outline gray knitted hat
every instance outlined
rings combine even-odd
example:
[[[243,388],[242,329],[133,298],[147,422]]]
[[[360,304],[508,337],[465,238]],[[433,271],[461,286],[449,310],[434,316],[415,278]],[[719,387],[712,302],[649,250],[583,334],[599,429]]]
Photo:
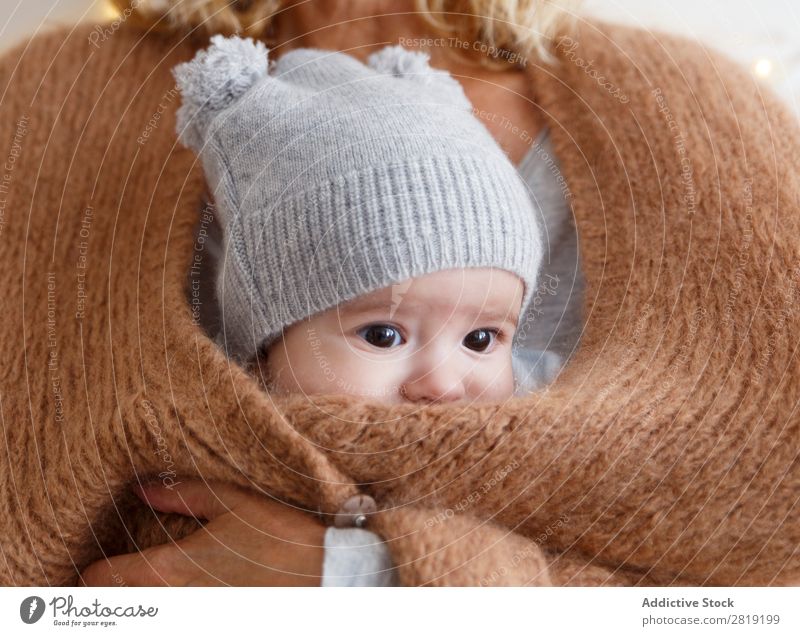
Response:
[[[224,236],[224,258],[218,269],[217,293],[221,308],[223,339],[229,355],[243,361],[273,342],[287,326],[363,294],[428,273],[459,267],[496,267],[516,273],[525,283],[523,309],[532,297],[543,252],[537,212],[517,171],[476,116],[459,83],[444,71],[432,69],[425,54],[392,45],[370,56],[366,65],[345,53],[297,48],[270,62],[264,44],[246,38],[213,36],[210,47],[173,71],[183,98],[176,121],[180,141],[200,155],[214,197]]]

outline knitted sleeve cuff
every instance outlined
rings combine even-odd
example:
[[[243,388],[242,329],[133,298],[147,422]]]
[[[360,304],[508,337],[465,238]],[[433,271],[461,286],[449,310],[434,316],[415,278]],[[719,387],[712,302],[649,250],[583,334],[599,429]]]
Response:
[[[398,586],[397,577],[388,548],[377,534],[361,528],[343,528],[329,527],[325,533],[322,587],[344,586],[349,587],[367,587]]]

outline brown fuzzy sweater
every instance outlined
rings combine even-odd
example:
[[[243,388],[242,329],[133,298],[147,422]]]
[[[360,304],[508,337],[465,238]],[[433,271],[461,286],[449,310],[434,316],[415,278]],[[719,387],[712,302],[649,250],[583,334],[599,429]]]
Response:
[[[196,522],[149,512],[130,495],[129,484],[148,477],[224,479],[330,515],[357,489],[373,495],[382,510],[369,523],[388,543],[403,585],[435,584],[628,585],[763,585],[800,583],[800,470],[798,260],[800,228],[800,130],[785,108],[732,64],[682,39],[589,22],[559,47],[557,66],[528,65],[538,108],[546,116],[573,205],[587,283],[582,346],[560,378],[546,390],[499,404],[386,407],[338,396],[272,399],[193,324],[186,287],[204,178],[191,153],[176,146],[173,128],[177,97],[169,69],[194,55],[190,43],[123,27],[96,47],[88,42],[89,26],[37,37],[0,60],[0,212],[1,289],[5,304],[0,336],[3,364],[0,370],[0,584],[71,584],[81,569],[97,558],[187,534]]]

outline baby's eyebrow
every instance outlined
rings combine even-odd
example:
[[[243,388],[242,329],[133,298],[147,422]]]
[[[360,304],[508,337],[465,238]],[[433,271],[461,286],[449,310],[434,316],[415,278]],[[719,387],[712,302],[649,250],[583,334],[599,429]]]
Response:
[[[380,309],[389,309],[391,305],[390,301],[384,299],[364,298],[360,298],[347,303],[342,307],[348,311],[353,311],[362,312]]]
[[[517,326],[519,317],[515,312],[511,312],[490,310],[480,312],[480,316],[483,318],[499,322],[508,321]]]
[[[463,309],[470,309],[478,314],[477,320],[481,319],[499,322],[508,321],[517,326],[519,319],[518,313],[477,306],[468,306]],[[358,299],[347,305],[347,310],[352,312],[363,313],[375,310],[383,310],[388,311],[391,306],[390,300],[382,299]],[[431,308],[427,304],[405,301],[407,302],[400,301],[399,306],[394,308],[396,313],[403,308],[408,309],[412,309],[417,312]]]

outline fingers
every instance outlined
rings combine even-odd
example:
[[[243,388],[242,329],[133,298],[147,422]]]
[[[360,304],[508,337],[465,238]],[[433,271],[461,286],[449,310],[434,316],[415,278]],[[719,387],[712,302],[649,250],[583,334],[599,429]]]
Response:
[[[157,572],[160,566],[158,552],[154,551],[144,551],[146,552],[123,555],[102,559],[91,564],[82,572],[79,578],[79,586],[158,586],[168,584],[166,580]]]
[[[240,503],[245,499],[246,495],[233,486],[222,484],[211,484],[198,480],[191,480],[167,487],[159,483],[145,485],[134,489],[143,500],[156,510],[167,513],[175,513],[194,517],[200,519],[212,520],[228,512],[236,505]]]

